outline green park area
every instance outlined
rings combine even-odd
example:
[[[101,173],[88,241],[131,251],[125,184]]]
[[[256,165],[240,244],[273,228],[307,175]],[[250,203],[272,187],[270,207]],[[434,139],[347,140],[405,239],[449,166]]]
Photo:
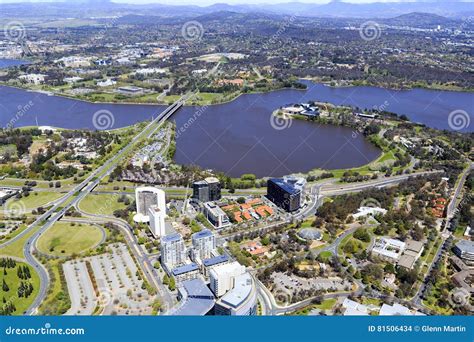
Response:
[[[307,315],[313,310],[317,310],[326,311],[331,310],[334,306],[336,304],[337,300],[333,298],[329,298],[322,301],[318,304],[313,304],[295,312],[295,315],[303,315],[303,316]]]
[[[39,289],[39,277],[32,267],[22,262],[7,258],[0,258],[0,285],[0,315],[22,315],[32,303]]]
[[[64,194],[57,192],[49,192],[43,191],[45,192],[31,192],[28,196],[24,196],[20,199],[15,198],[8,201],[6,205],[7,209],[11,209],[12,211],[17,212],[20,210],[24,210],[29,211],[34,210],[40,207],[44,207],[50,203],[61,198]]]
[[[124,196],[113,194],[88,194],[79,204],[79,209],[89,214],[100,215],[113,216],[114,211],[119,210],[125,209],[127,205],[127,201],[119,201],[119,199]],[[127,196],[128,201],[130,201],[132,197]]]
[[[94,247],[100,243],[103,237],[103,231],[97,227],[90,225],[59,222],[50,228],[41,236],[37,242],[37,248],[41,253],[54,256],[69,256],[82,253]]]

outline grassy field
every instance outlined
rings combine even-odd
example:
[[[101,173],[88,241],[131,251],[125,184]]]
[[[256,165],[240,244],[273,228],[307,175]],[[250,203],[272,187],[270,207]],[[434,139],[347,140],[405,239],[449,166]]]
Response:
[[[35,209],[42,206],[46,206],[47,204],[60,198],[64,196],[64,194],[56,192],[33,192],[28,196],[22,198],[18,200],[16,199],[12,199],[8,201],[6,207],[9,208],[16,208],[21,207],[28,211]]]
[[[37,225],[37,227],[29,231],[24,235],[20,238],[11,244],[5,247],[0,248],[0,256],[12,256],[20,258],[24,258],[23,248],[25,244],[27,241],[31,236],[39,227]]]
[[[336,304],[337,300],[333,298],[324,300],[321,304],[319,304],[311,305],[295,312],[295,315],[300,315],[305,316],[309,314],[313,309],[326,310],[331,310],[334,306]]]
[[[6,268],[7,275],[4,275],[4,270],[2,269],[0,273],[1,282],[5,281],[9,287],[9,291],[4,292],[1,286],[0,289],[0,298],[13,303],[16,309],[13,313],[15,315],[21,315],[25,311],[26,311],[33,301],[36,296],[39,289],[39,278],[33,267],[29,266],[31,277],[28,281],[33,285],[33,292],[26,298],[22,297],[18,297],[18,290],[21,281],[27,281],[19,279],[17,272],[19,266],[24,266],[28,264],[17,262],[15,268]],[[0,307],[4,305],[3,302],[0,302]]]
[[[45,232],[39,239],[37,243],[37,246],[40,252],[54,256],[69,256],[73,254],[78,254],[84,252],[98,244],[101,240],[103,235],[101,230],[94,226],[77,224],[73,226],[71,223],[59,222]]]
[[[79,208],[87,213],[104,215],[113,216],[113,212],[116,210],[123,209],[126,207],[124,203],[119,203],[118,200],[120,197],[120,195],[104,194],[88,194],[79,204]]]

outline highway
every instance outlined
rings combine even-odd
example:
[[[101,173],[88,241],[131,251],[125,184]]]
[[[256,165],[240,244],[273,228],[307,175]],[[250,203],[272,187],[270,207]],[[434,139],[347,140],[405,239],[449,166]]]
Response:
[[[0,248],[6,247],[35,229],[34,233],[27,239],[23,249],[26,261],[38,272],[40,279],[40,288],[37,296],[32,304],[26,312],[26,314],[35,314],[39,306],[46,296],[47,290],[49,283],[49,276],[47,271],[43,265],[37,260],[33,253],[36,248],[36,243],[39,237],[56,222],[63,217],[70,208],[75,206],[100,183],[100,181],[110,174],[116,166],[127,154],[137,142],[151,137],[161,125],[166,120],[184,105],[185,101],[189,99],[190,95],[185,95],[176,102],[167,108],[154,119],[140,132],[133,138],[129,144],[121,149],[101,166],[93,171],[88,177],[63,197],[49,210],[39,217],[27,228],[14,238],[0,245]]]

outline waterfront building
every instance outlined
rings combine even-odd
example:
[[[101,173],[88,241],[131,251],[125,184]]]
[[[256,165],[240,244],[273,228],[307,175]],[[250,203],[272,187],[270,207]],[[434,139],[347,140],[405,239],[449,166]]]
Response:
[[[209,201],[209,188],[207,182],[203,181],[198,181],[193,183],[193,198],[198,201],[201,202],[205,202]]]
[[[173,270],[176,266],[184,264],[186,260],[186,249],[184,241],[182,235],[178,233],[167,235],[161,238],[161,261],[163,266],[168,270]]]
[[[267,185],[267,198],[274,203],[274,204],[288,212],[292,212],[300,209],[301,205],[302,190],[296,188],[293,183],[281,178],[274,178],[268,180]]]
[[[193,183],[193,198],[201,202],[217,201],[221,199],[221,186],[220,182],[217,178],[213,177],[209,177],[202,181],[198,181]]]
[[[164,191],[153,187],[141,187],[136,189],[136,207],[137,213],[134,218],[135,222],[149,222],[150,218],[149,216],[151,207],[156,206],[166,214],[166,200]]]

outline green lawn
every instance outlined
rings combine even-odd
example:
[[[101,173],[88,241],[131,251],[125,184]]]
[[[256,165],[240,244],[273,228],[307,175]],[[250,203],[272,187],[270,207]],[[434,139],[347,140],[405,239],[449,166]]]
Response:
[[[118,199],[122,196],[113,194],[88,194],[79,204],[79,208],[87,213],[104,215],[113,216],[113,212],[120,209],[126,209],[124,203],[119,203]]]
[[[315,308],[322,310],[328,310],[332,309],[332,308],[335,304],[337,300],[334,298],[330,299],[327,299],[325,300],[320,304],[315,305]]]
[[[332,252],[328,251],[324,251],[320,253],[320,258],[321,256],[322,260],[327,261],[333,256]]]
[[[94,226],[77,224],[73,226],[71,223],[59,222],[49,229],[41,236],[37,242],[37,247],[40,252],[54,256],[69,256],[73,254],[78,254],[86,251],[95,246],[101,241],[103,234],[101,230]]]
[[[26,311],[33,301],[36,296],[39,289],[39,278],[37,274],[32,267],[26,264],[27,263],[17,262],[15,268],[6,268],[7,275],[4,275],[4,271],[2,268],[0,272],[1,284],[4,279],[9,288],[9,291],[3,291],[2,287],[0,287],[0,300],[3,300],[0,303],[0,307],[4,306],[3,301],[4,298],[6,302],[11,301],[16,309],[13,313],[13,315],[22,315],[24,311]],[[26,282],[30,282],[33,287],[33,292],[26,298],[22,297],[18,297],[18,290],[21,281]],[[31,274],[31,278],[27,280],[21,280],[18,276],[17,272],[19,266],[28,266]]]
[[[5,247],[0,248],[0,256],[12,256],[20,258],[24,258],[23,248],[26,242],[31,236],[33,233],[39,229],[39,226],[35,227],[37,228],[32,229],[26,233],[20,238],[11,244]]]
[[[20,198],[19,201],[15,198],[8,201],[6,205],[7,209],[12,207],[12,210],[16,210],[16,208],[22,208],[28,211],[36,209],[41,206],[45,206],[49,203],[58,199],[64,196],[64,194],[57,192],[33,192],[29,196]]]

